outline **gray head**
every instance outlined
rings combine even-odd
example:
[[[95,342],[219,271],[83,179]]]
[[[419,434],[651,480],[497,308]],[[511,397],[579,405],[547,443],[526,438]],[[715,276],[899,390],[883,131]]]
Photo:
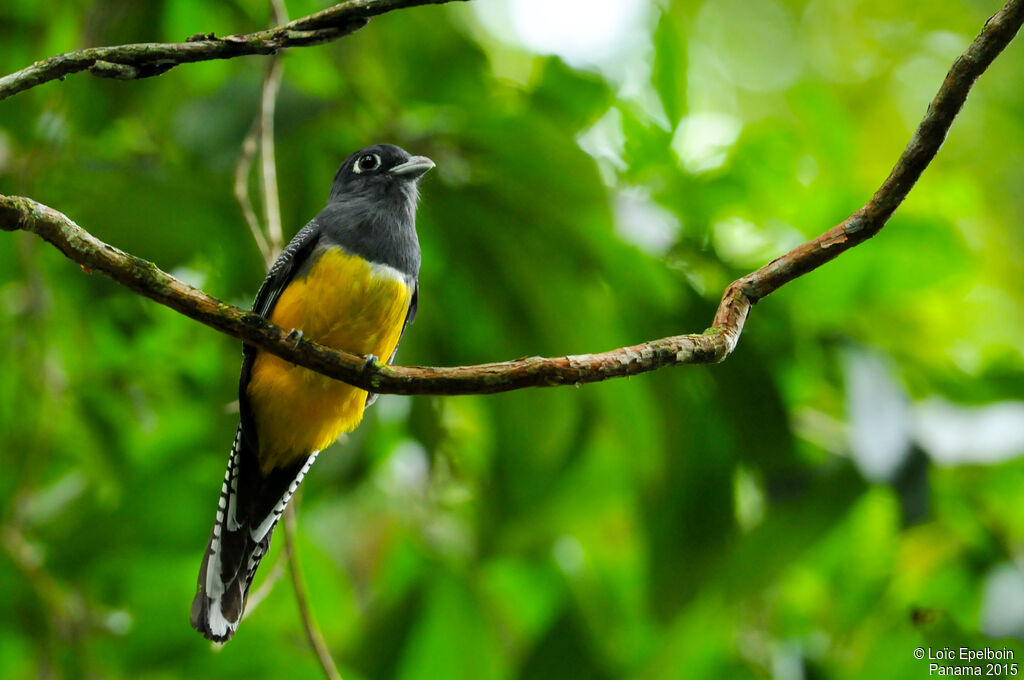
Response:
[[[418,196],[418,181],[435,163],[425,156],[412,156],[396,145],[378,144],[356,151],[343,162],[334,179],[327,205],[317,220],[328,235],[348,250],[374,262],[388,264],[413,277],[418,273],[420,256],[415,229],[415,213]]]
[[[335,176],[328,202],[350,198],[360,198],[385,201],[416,200],[418,180],[430,169],[434,167],[433,161],[423,156],[412,156],[400,147],[388,144],[377,144],[362,149],[352,154],[343,162]]]

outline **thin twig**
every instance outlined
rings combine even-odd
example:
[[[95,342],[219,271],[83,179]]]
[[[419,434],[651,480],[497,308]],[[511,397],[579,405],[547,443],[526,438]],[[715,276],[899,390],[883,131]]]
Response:
[[[179,64],[257,54],[272,54],[283,48],[308,46],[333,41],[365,26],[370,18],[398,9],[429,4],[443,4],[454,0],[348,0],[316,13],[270,29],[247,34],[219,38],[212,34],[197,34],[180,43],[143,43],[106,47],[95,47],[57,55],[37,62],[15,73],[0,78],[0,100],[44,83],[87,70],[96,76],[127,80],[158,76]]]
[[[1024,0],[1008,0],[953,65],[913,137],[890,174],[871,200],[839,225],[733,283],[726,289],[711,328],[703,333],[668,337],[601,353],[547,358],[535,357],[476,366],[430,367],[366,366],[364,358],[334,350],[304,339],[296,345],[286,331],[256,314],[226,304],[166,274],[151,263],[125,253],[94,238],[58,211],[23,197],[0,196],[0,229],[33,231],[81,265],[101,271],[126,286],[207,325],[294,363],[376,393],[429,394],[462,394],[502,392],[527,387],[576,384],[632,375],[676,365],[723,361],[735,348],[751,306],[793,279],[806,274],[878,233],[936,154],[976,79],[1015,36],[1024,20]]]
[[[283,70],[283,62],[280,54],[276,54],[271,59],[261,96],[260,119],[260,149],[262,168],[263,201],[264,205],[268,240],[271,251],[275,259],[283,247],[282,225],[278,189],[274,139],[274,121],[277,95],[280,87]],[[274,23],[281,24],[287,21],[287,14],[282,0],[271,0]]]
[[[280,87],[283,65],[280,52],[271,57],[261,90],[260,107],[252,126],[243,142],[241,155],[235,171],[234,194],[267,269],[272,265],[283,246],[283,239],[277,183],[277,177],[274,147],[274,119],[277,95]],[[262,228],[256,215],[249,189],[249,175],[258,149],[261,156],[261,179],[260,183],[267,226]],[[272,0],[272,24],[280,25],[287,21],[287,13],[281,0]]]
[[[283,247],[283,237],[277,181],[277,176],[274,146],[274,118],[275,104],[283,69],[279,56],[275,56],[271,62],[262,92],[261,100],[260,135],[260,151],[262,171],[262,193],[270,252],[276,257]]]
[[[266,268],[271,266],[276,256],[270,246],[257,218],[249,190],[249,175],[257,149],[257,139],[259,135],[259,124],[256,120],[243,141],[242,152],[235,170],[233,192],[247,225],[260,253]]]
[[[285,548],[289,565],[296,601],[308,640],[313,648],[324,672],[329,680],[342,680],[323,637],[315,623],[311,624],[314,619],[308,603],[309,599],[307,589],[301,574],[301,569],[294,542],[295,526],[294,503],[287,506],[284,514]]]

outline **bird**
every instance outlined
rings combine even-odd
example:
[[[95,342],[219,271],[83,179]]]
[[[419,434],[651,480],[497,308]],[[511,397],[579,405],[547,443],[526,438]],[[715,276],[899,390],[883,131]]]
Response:
[[[255,298],[252,311],[287,329],[297,345],[303,338],[365,357],[368,366],[385,356],[391,364],[404,331],[416,317],[421,254],[415,224],[419,180],[435,163],[425,156],[414,156],[394,144],[376,144],[352,153],[337,169],[326,206],[296,234],[273,264]],[[235,635],[257,567],[267,551],[275,525],[320,451],[357,426],[376,395],[294,364],[245,343],[239,383],[240,416],[220,494],[214,525],[202,560],[190,616],[191,626],[210,641],[225,642]]]

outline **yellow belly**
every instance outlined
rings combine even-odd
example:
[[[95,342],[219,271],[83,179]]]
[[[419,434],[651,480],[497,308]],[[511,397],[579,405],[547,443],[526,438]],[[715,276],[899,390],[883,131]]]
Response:
[[[373,354],[385,361],[390,357],[398,343],[411,297],[411,290],[404,282],[383,272],[378,273],[363,259],[334,247],[324,252],[306,275],[288,285],[279,298],[270,317],[273,322],[284,328],[302,330],[306,339],[360,355]],[[361,420],[368,392],[290,363],[266,352],[259,352],[255,358],[247,391],[257,430],[261,468],[264,474],[329,445],[342,433],[353,430]]]

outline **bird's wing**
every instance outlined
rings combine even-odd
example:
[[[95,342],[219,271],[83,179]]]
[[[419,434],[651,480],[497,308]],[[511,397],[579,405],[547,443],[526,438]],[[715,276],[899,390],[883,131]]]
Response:
[[[313,219],[296,235],[275,261],[259,290],[254,301],[252,310],[265,318],[269,318],[278,299],[283,291],[305,264],[320,238],[317,220]],[[257,348],[243,343],[243,359],[239,383],[239,396],[243,436],[254,437],[255,433],[246,393],[253,362],[257,353]]]
[[[299,231],[273,264],[258,292],[252,307],[253,311],[266,318],[268,317],[283,290],[294,277],[296,272],[306,260],[319,238],[318,221],[314,218],[303,229]]]

